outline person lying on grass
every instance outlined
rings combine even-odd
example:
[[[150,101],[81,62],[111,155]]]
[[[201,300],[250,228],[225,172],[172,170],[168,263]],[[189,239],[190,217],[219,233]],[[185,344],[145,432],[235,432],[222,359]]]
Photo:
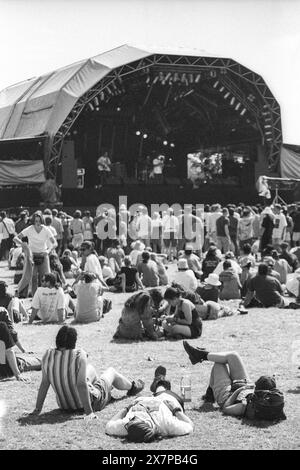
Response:
[[[187,353],[192,364],[200,363],[204,361],[209,361],[214,363],[211,372],[209,385],[207,389],[206,394],[202,397],[205,401],[213,403],[216,401],[222,411],[226,415],[244,417],[251,419],[278,420],[287,419],[283,411],[284,402],[282,393],[277,390],[274,377],[265,376],[261,376],[254,384],[251,380],[241,358],[237,352],[220,352],[218,353],[210,352],[204,349],[192,347],[187,341],[183,341],[184,348]]]
[[[51,385],[55,393],[58,406],[62,409],[68,411],[79,411],[84,410],[86,420],[96,418],[95,412],[102,410],[111,400],[111,393],[112,387],[121,390],[127,391],[127,396],[133,396],[139,393],[144,387],[144,382],[140,379],[132,381],[110,366],[99,378],[94,367],[87,360],[88,355],[82,348],[76,348],[77,336],[76,328],[65,325],[60,328],[56,337],[56,348],[48,349],[42,359],[42,380],[39,389],[35,409],[31,414],[36,415],[40,414],[50,386]]]
[[[124,408],[111,418],[106,425],[105,430],[106,434],[115,436],[126,437],[128,441],[135,442],[150,442],[160,438],[192,434],[194,427],[193,422],[184,412],[184,405],[182,399],[175,393],[171,391],[171,384],[166,378],[166,370],[162,365],[156,369],[154,379],[150,388],[153,393],[152,397],[139,397],[129,406]]]
[[[36,358],[35,356],[18,354],[14,352],[13,347],[15,346],[15,342],[11,334],[6,322],[0,321],[0,380],[12,377],[16,377],[16,380],[25,382],[29,381],[21,374],[24,372],[34,370],[41,370],[41,363],[40,359]]]

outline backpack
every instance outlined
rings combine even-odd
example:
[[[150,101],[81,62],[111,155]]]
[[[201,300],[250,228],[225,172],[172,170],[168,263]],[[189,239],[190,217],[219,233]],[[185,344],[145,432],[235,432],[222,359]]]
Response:
[[[269,421],[287,419],[283,411],[284,405],[284,398],[283,393],[276,389],[271,390],[257,390],[249,396],[249,402],[251,403],[254,413],[253,418],[257,420],[267,420]]]

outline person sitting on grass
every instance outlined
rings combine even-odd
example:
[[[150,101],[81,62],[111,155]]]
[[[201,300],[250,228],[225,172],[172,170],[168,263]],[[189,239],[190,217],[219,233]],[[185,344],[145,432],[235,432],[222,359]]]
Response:
[[[94,367],[88,363],[87,354],[82,348],[76,348],[77,336],[76,328],[65,325],[59,329],[56,338],[56,348],[51,348],[47,350],[42,359],[42,380],[39,389],[35,408],[31,415],[40,415],[50,386],[51,385],[55,393],[58,406],[64,410],[74,412],[84,410],[85,418],[89,420],[97,417],[94,412],[100,411],[111,401],[111,391],[113,387],[119,390],[127,391],[127,396],[132,396],[136,395],[144,389],[144,382],[140,379],[131,381],[112,367],[108,368],[99,378]]]
[[[282,287],[279,281],[274,277],[269,275],[269,269],[267,265],[262,262],[258,267],[258,271],[257,275],[251,278],[248,283],[247,287],[247,291],[244,302],[244,305],[246,308],[251,306],[274,307],[284,308],[285,304]]]
[[[75,277],[76,276],[78,272],[79,266],[77,262],[73,257],[70,249],[66,249],[63,253],[61,259],[60,257],[60,262],[62,266],[63,270],[64,277],[67,279],[71,279]]]
[[[3,379],[14,377],[19,381],[25,382],[29,381],[22,374],[23,372],[35,370],[41,370],[41,360],[31,355],[26,355],[16,354],[13,349],[16,344],[12,336],[8,326],[6,322],[0,321],[0,380]]]
[[[242,288],[238,274],[233,270],[232,265],[230,260],[225,260],[223,264],[223,271],[219,274],[219,279],[222,284],[220,292],[220,299],[223,300],[240,299],[241,297],[240,289]]]
[[[114,286],[116,279],[116,274],[109,264],[107,257],[103,256],[99,256],[99,261],[101,266],[103,278],[105,282],[108,286]]]
[[[164,298],[168,303],[171,308],[174,308],[174,312],[172,315],[164,317],[162,324],[164,330],[167,337],[174,338],[182,337],[191,338],[196,338],[201,336],[202,332],[202,322],[196,309],[194,304],[189,300],[182,298],[180,291],[172,287],[170,287],[165,290]]]
[[[36,319],[42,320],[43,323],[61,323],[65,320],[66,298],[63,289],[58,286],[56,276],[52,273],[47,273],[42,278],[42,286],[38,288],[32,300],[32,309],[29,321],[30,324]]]
[[[158,313],[163,299],[162,295],[158,289],[150,289],[152,290],[138,292],[132,296],[126,301],[121,313],[121,317],[115,334],[114,335],[114,339],[118,339],[120,338],[134,340],[139,340],[150,339],[155,341],[161,339],[163,336],[163,331],[156,327],[154,316],[159,316]]]
[[[219,281],[219,277],[218,275],[214,273],[210,273],[207,278],[204,279],[204,283],[199,284],[201,285],[196,289],[196,291],[201,297],[204,302],[210,301],[217,302],[218,302],[220,293],[219,287],[221,286],[221,282]]]
[[[138,288],[145,289],[139,275],[137,268],[132,266],[130,257],[126,256],[124,259],[124,267],[123,265],[118,273],[118,276],[121,280],[120,289],[123,293],[128,292],[135,292]]]
[[[153,393],[152,397],[139,397],[130,405],[125,407],[121,410],[109,420],[105,427],[105,433],[113,436],[126,437],[129,442],[149,442],[166,437],[170,437],[186,435],[192,433],[194,429],[194,425],[190,418],[184,412],[184,405],[182,399],[175,393],[170,390],[171,386],[170,382],[165,378],[166,370],[163,366],[159,366],[156,370],[153,382],[150,388]]]
[[[73,285],[73,289],[76,295],[77,299],[77,303],[75,309],[75,321],[79,323],[88,323],[92,322],[99,321],[103,314],[103,302],[102,297],[103,290],[99,282],[99,281],[94,273],[82,273],[77,279]]]
[[[168,269],[169,268],[165,268],[164,264],[161,259],[161,256],[156,253],[151,252],[150,255],[150,259],[155,262],[157,266],[157,270],[159,278],[159,285],[164,286],[168,285],[169,282],[167,273],[166,269]],[[149,247],[150,249],[152,248],[150,247]]]
[[[189,268],[187,259],[185,258],[180,258],[177,263],[178,272],[174,275],[173,282],[180,284],[184,289],[195,292],[195,289],[196,291],[198,285],[198,281],[193,271]]]
[[[283,242],[280,244],[281,252],[279,256],[280,259],[284,259],[287,261],[291,268],[293,272],[298,268],[298,261],[297,256],[289,252],[289,245],[287,242]]]
[[[23,318],[27,319],[28,315],[22,303],[17,296],[13,296],[7,292],[8,284],[4,281],[0,281],[0,306],[6,309],[12,322],[19,323]]]
[[[138,273],[142,275],[142,282],[145,287],[155,287],[159,286],[159,278],[158,271],[156,263],[152,260],[150,258],[150,254],[147,250],[142,253],[142,260],[137,266]]]
[[[186,244],[182,258],[186,259],[188,264],[188,268],[193,271],[194,274],[197,279],[200,279],[202,274],[200,259],[193,251],[193,246],[190,244]]]
[[[17,331],[15,330],[13,321],[11,319],[8,312],[5,308],[1,307],[0,308],[0,322],[3,322],[7,324],[10,334],[15,344],[19,349],[22,353],[26,353],[26,352],[19,340]]]
[[[188,355],[192,365],[206,361],[214,362],[211,372],[209,385],[204,396],[202,397],[205,401],[213,403],[216,401],[221,410],[225,415],[243,417],[250,419],[270,419],[275,420],[286,419],[283,409],[284,402],[282,394],[277,389],[274,377],[265,376],[261,376],[254,384],[251,380],[244,364],[241,358],[237,352],[222,352],[218,353],[210,352],[204,349],[192,347],[187,341],[183,341],[184,348]],[[262,404],[263,394],[258,392],[272,392],[268,394],[270,405],[273,397],[274,407],[266,406],[264,410],[259,408],[256,403],[259,396]]]

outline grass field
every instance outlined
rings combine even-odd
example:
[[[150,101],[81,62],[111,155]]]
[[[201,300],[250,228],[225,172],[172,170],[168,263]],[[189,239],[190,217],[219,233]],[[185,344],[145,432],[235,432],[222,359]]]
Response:
[[[78,346],[82,347],[89,353],[89,357],[99,373],[110,366],[133,378],[142,377],[146,383],[145,391],[148,395],[154,369],[161,363],[165,366],[174,391],[178,392],[181,376],[192,376],[192,403],[187,405],[187,413],[196,425],[193,435],[163,440],[149,444],[134,444],[104,435],[105,424],[115,412],[132,401],[121,393],[112,393],[116,399],[97,415],[99,419],[87,423],[80,414],[67,414],[58,410],[53,391],[49,390],[41,416],[32,418],[23,415],[34,409],[41,372],[26,373],[30,380],[29,385],[12,379],[0,382],[0,398],[6,398],[8,412],[3,422],[5,439],[0,442],[0,449],[123,449],[163,450],[236,449],[300,449],[300,441],[300,352],[298,354],[299,363],[295,358],[296,341],[300,341],[300,311],[272,309],[250,309],[248,315],[239,315],[205,323],[201,339],[191,340],[191,344],[217,351],[234,350],[239,352],[247,365],[251,377],[255,379],[264,374],[276,374],[277,385],[285,394],[287,420],[274,425],[263,423],[259,426],[231,417],[224,417],[215,405],[203,404],[200,397],[205,392],[211,366],[208,362],[192,366],[182,346],[182,341],[142,342],[113,342],[112,337],[115,331],[126,294],[106,294],[113,300],[113,309],[98,323],[77,326],[78,336]],[[16,325],[24,347],[42,356],[46,349],[54,345],[54,340],[59,327],[55,325]],[[11,273],[1,262],[0,267],[0,278],[12,284]]]

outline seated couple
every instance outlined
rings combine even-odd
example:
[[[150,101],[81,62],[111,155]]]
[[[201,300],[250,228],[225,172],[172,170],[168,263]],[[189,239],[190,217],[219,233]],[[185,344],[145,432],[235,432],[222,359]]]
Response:
[[[0,380],[8,378],[15,377],[18,381],[22,381],[26,382],[28,380],[23,376],[23,372],[35,370],[41,370],[41,361],[30,353],[26,353],[18,338],[18,336],[10,320],[7,312],[5,309],[1,309],[0,314],[1,321],[0,322]],[[16,344],[23,354],[15,353],[13,348]]]
[[[124,306],[114,338],[121,338],[135,340],[149,339],[154,340],[164,339],[164,337],[175,338],[181,337],[194,338],[201,336],[202,330],[202,323],[194,304],[190,301],[181,297],[181,293],[177,289],[171,288],[167,288],[163,297],[160,291],[155,289],[138,293],[128,299]],[[162,315],[167,307],[173,308],[175,312],[171,315]],[[162,304],[163,299],[167,302]]]
[[[287,419],[283,411],[284,403],[283,395],[276,387],[275,377],[261,376],[254,384],[251,380],[243,362],[239,355],[235,352],[220,352],[218,353],[210,352],[205,349],[192,347],[187,341],[183,341],[184,348],[187,353],[192,364],[202,363],[204,361],[209,361],[214,363],[211,372],[209,385],[203,398],[204,400],[212,403],[216,402],[225,415],[244,417],[248,419],[276,420]]]

